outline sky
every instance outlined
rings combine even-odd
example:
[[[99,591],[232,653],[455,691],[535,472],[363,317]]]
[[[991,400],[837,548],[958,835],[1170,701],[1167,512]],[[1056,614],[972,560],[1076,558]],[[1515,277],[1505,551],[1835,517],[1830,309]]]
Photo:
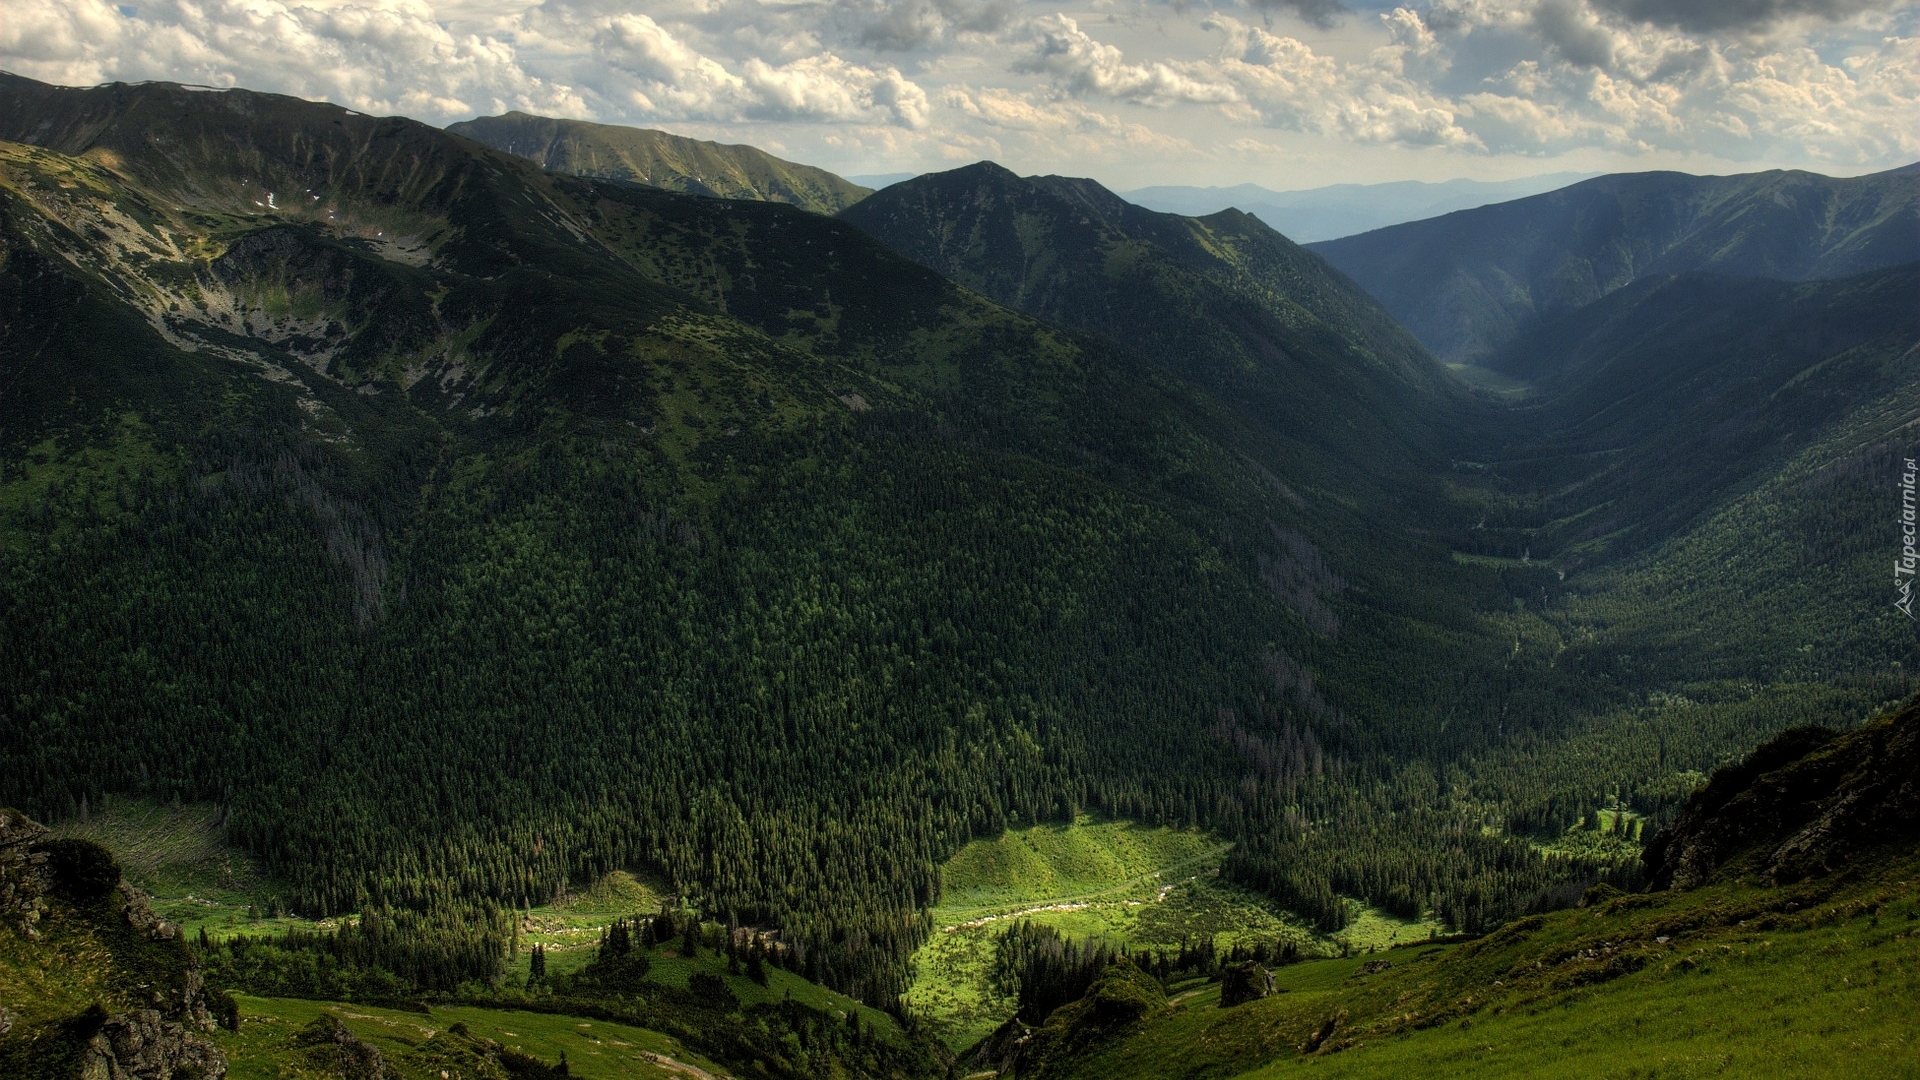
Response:
[[[1670,169],[1717,174],[1788,166],[1847,176],[1920,160],[1920,0],[1444,0],[1398,7],[1373,0],[512,0],[9,0],[0,23],[0,69],[58,84],[161,80],[279,92],[439,124],[510,110],[639,126],[754,146],[845,174],[936,171],[990,158],[1022,172],[1091,176],[1119,190],[1153,184],[1258,185],[1283,190],[1346,182],[1513,178],[1548,172]]]

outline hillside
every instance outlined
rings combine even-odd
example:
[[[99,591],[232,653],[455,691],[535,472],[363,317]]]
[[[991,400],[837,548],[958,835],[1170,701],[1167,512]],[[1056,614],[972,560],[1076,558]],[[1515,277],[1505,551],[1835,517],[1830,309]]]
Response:
[[[546,170],[712,197],[785,203],[828,216],[857,202],[871,191],[824,170],[781,160],[754,147],[701,141],[655,130],[533,116],[515,112],[451,124],[447,131],[538,163]]]
[[[1377,514],[1389,499],[1413,506],[1437,524],[1455,513],[1431,471],[1414,463],[1441,455],[1446,431],[1484,412],[1376,303],[1320,260],[1248,215],[1231,210],[1200,219],[1159,213],[1131,205],[1088,179],[1019,176],[990,162],[942,173],[925,174],[889,187],[839,215],[907,257],[1010,308],[1103,337],[1167,371],[1232,412],[1245,431],[1241,443],[1268,465],[1288,499],[1323,522],[1314,543],[1336,555],[1331,570],[1349,579],[1383,574],[1365,565],[1369,545],[1332,532],[1345,526],[1371,532],[1383,526]],[[1417,545],[1406,556],[1426,563],[1440,553]],[[1422,602],[1445,608],[1454,601],[1437,595]]]
[[[1010,307],[1113,337],[1199,381],[1251,395],[1283,382],[1318,405],[1342,394],[1388,396],[1381,412],[1417,393],[1441,395],[1447,383],[1432,360],[1372,300],[1317,259],[1247,214],[1227,210],[1206,218],[1187,218],[1138,208],[1089,180],[1060,177],[1020,177],[990,162],[897,183],[840,215],[904,255]]]
[[[1311,245],[1312,249],[1364,287],[1442,360],[1476,364],[1533,328],[1646,276],[1700,271],[1797,281],[1840,277],[1920,260],[1920,165],[1842,180],[1804,172],[1777,171],[1724,177],[1698,177],[1670,172],[1602,176],[1557,191]]]
[[[1647,853],[1661,889],[1635,894],[1597,887],[1575,909],[1518,920],[1467,944],[1422,943],[1343,960],[1311,961],[1274,970],[1274,992],[1225,1008],[1218,984],[1168,993],[1136,970],[1117,968],[1083,1001],[1059,1010],[1014,1053],[1012,1075],[1020,1077],[1163,1077],[1399,1076],[1435,1072],[1497,1076],[1733,1075],[1883,1077],[1911,1075],[1917,1046],[1902,1003],[1912,999],[1919,951],[1914,776],[1920,773],[1920,704],[1910,704],[1847,733],[1798,728],[1715,774]]]
[[[1532,506],[1541,527],[1529,532],[1530,551],[1539,559],[1565,553],[1571,566],[1620,557],[1682,531],[1729,492],[1746,490],[1785,465],[1796,453],[1858,418],[1875,417],[1863,438],[1893,437],[1920,397],[1920,313],[1906,300],[1920,293],[1920,263],[1836,280],[1800,283],[1712,275],[1650,276],[1522,336],[1486,361],[1488,367],[1532,387],[1532,397],[1509,415],[1497,442],[1475,455],[1519,489],[1551,493]]]

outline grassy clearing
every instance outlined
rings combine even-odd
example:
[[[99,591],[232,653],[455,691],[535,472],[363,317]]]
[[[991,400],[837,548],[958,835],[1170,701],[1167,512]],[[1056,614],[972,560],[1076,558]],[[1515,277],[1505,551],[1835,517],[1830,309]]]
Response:
[[[695,1080],[702,1074],[725,1077],[725,1072],[664,1034],[619,1024],[538,1013],[463,1007],[433,1008],[425,1014],[372,1007],[240,995],[243,1022],[238,1033],[219,1032],[213,1037],[228,1057],[230,1080],[304,1080],[333,1075],[309,1067],[292,1037],[324,1011],[340,1018],[356,1037],[380,1050],[390,1066],[408,1080],[438,1080],[450,1059],[448,1032],[458,1022],[473,1036],[489,1039],[552,1063],[565,1054],[572,1076],[593,1080],[624,1078],[669,1078]]]
[[[1314,949],[1311,934],[1259,896],[1220,882],[1216,873],[1229,846],[1199,831],[1141,827],[1129,822],[1096,822],[1084,817],[1071,825],[1042,825],[969,844],[942,869],[943,900],[933,911],[934,933],[914,957],[914,981],[908,993],[908,1006],[927,1020],[950,1046],[961,1049],[988,1033],[1014,1012],[1014,1001],[992,990],[989,979],[995,936],[1019,919],[1049,925],[1074,938],[1102,938],[1131,946],[1173,945],[1210,936],[1223,948],[1242,942],[1293,940]]]
[[[1530,1078],[1727,1077],[1920,1078],[1920,1031],[1913,1023],[1920,994],[1920,861],[1910,856],[1839,880],[1780,888],[1734,883],[1680,893],[1635,895],[1522,921],[1465,945],[1409,945],[1380,954],[1302,963],[1276,972],[1281,994],[1229,1010],[1219,1009],[1217,986],[1180,998],[1122,1040],[1081,1058],[1068,1075],[1106,1080],[1179,1076],[1277,1080],[1284,1077],[1526,1076]],[[1312,1035],[1337,1017],[1320,1053],[1300,1053]],[[1365,964],[1385,960],[1393,966],[1370,972]]]
[[[65,822],[51,830],[55,835],[93,840],[114,853],[127,880],[150,894],[156,914],[180,925],[191,938],[203,929],[217,940],[239,933],[274,933],[293,927],[308,929],[334,927],[339,920],[310,920],[285,911],[281,899],[284,889],[247,855],[229,842],[217,807],[201,804],[169,806],[119,796],[89,814],[88,819]]]
[[[527,973],[531,946],[539,943],[547,952],[548,971],[552,974],[571,973],[591,961],[602,931],[617,918],[659,912],[664,906],[679,911],[678,900],[664,884],[623,871],[612,872],[583,890],[567,894],[549,904],[534,907],[521,913],[517,954],[509,970],[523,982]]]
[[[1349,901],[1353,915],[1347,927],[1330,938],[1332,946],[1354,953],[1371,953],[1413,943],[1421,943],[1449,931],[1444,925],[1432,919],[1404,920],[1381,910]]]

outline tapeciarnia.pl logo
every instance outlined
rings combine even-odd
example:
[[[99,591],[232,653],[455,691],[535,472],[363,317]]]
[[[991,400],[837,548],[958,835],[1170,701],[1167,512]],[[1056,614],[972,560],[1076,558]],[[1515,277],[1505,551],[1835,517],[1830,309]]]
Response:
[[[1901,553],[1895,564],[1895,582],[1898,598],[1894,606],[1911,619],[1915,618],[1913,607],[1913,580],[1916,573],[1916,563],[1920,556],[1916,552],[1916,471],[1916,460],[1906,457],[1901,478],[1902,506],[1900,525],[1902,536]]]

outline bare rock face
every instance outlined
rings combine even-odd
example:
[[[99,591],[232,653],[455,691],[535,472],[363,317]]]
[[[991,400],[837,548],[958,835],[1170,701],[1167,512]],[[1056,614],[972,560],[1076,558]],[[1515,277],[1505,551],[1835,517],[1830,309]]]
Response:
[[[392,1077],[379,1050],[360,1040],[334,1015],[323,1013],[296,1036],[295,1042],[307,1048],[307,1057],[316,1064],[348,1080],[388,1080]]]
[[[51,890],[52,878],[46,853],[35,848],[48,831],[16,810],[0,808],[0,919],[12,924],[30,939],[38,939],[37,924],[45,910],[44,896]]]
[[[960,1062],[964,1071],[973,1072],[991,1071],[997,1075],[1009,1074],[1032,1033],[1029,1026],[1015,1015],[975,1046]]]

